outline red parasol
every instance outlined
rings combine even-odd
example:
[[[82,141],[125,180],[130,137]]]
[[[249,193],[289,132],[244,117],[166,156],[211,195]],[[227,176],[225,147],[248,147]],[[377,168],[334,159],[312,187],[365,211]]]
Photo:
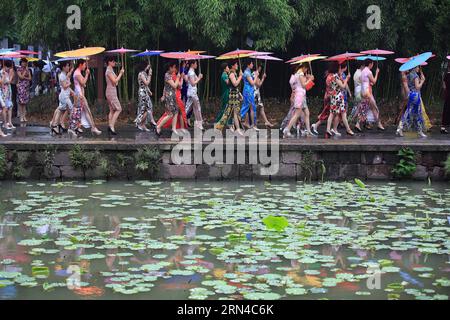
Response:
[[[359,53],[354,53],[346,52],[346,53],[334,56],[324,60],[327,61],[338,61],[339,64],[341,64],[346,61],[347,61],[348,72],[350,75],[350,68],[349,61],[351,60],[355,60],[355,58],[359,56],[363,56],[365,54]]]

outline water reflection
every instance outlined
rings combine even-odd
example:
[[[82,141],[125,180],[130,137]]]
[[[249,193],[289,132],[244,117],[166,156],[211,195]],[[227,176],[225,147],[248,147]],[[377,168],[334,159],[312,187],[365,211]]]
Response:
[[[133,184],[97,182],[87,184],[67,183],[50,184],[32,183],[13,184],[3,183],[0,220],[0,299],[129,298],[167,299],[266,298],[347,299],[351,298],[406,299],[422,298],[448,299],[448,226],[445,208],[450,207],[445,186],[438,185],[425,194],[417,192],[418,186],[373,185],[366,200],[358,189],[345,193],[352,186],[335,183],[324,186],[296,184],[270,184],[242,185],[230,183],[216,184],[160,183],[137,182]],[[289,218],[289,227],[283,232],[269,231],[260,221],[269,214],[283,214]],[[382,287],[371,291],[367,286],[368,268],[375,265],[382,270]],[[80,287],[69,289],[66,282],[74,275],[72,268],[79,270]]]

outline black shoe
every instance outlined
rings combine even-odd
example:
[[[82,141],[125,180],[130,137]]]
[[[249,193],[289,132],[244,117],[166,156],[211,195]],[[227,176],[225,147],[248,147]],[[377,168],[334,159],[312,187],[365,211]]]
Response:
[[[66,128],[65,128],[60,124],[58,126],[59,132],[65,133],[69,130]]]
[[[442,133],[440,134],[449,134],[449,133],[446,128],[441,128],[440,132]]]
[[[57,126],[51,126],[51,134],[54,135],[59,135],[60,133],[60,131],[55,130],[59,127]]]
[[[117,135],[117,132],[113,131],[109,126],[108,129],[108,133],[112,135]]]

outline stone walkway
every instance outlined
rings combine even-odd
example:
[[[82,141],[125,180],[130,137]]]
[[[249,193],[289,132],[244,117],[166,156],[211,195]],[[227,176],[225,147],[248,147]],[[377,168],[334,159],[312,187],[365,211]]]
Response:
[[[450,135],[441,135],[437,128],[433,128],[426,138],[418,138],[415,133],[405,133],[405,137],[399,137],[395,135],[395,128],[392,127],[383,132],[375,129],[368,130],[353,137],[344,134],[340,137],[327,138],[324,133],[325,129],[322,125],[319,137],[306,137],[283,139],[280,136],[280,142],[281,148],[286,147],[290,149],[302,149],[325,150],[333,151],[340,150],[344,151],[359,150],[377,150],[398,149],[399,146],[409,146],[431,151],[450,151]],[[28,125],[28,126],[17,127],[8,137],[0,139],[0,144],[17,146],[22,144],[22,148],[27,146],[46,145],[69,145],[77,144],[101,146],[111,146],[113,145],[126,147],[128,145],[172,145],[179,142],[170,140],[170,130],[165,130],[160,138],[154,132],[143,132],[139,131],[133,126],[123,126],[118,128],[119,135],[113,137],[108,135],[106,128],[100,127],[103,132],[100,136],[93,136],[87,129],[81,138],[76,139],[72,139],[66,134],[56,136],[52,136],[48,128],[43,126]],[[346,132],[341,128],[341,133]],[[189,131],[193,136],[193,130]]]

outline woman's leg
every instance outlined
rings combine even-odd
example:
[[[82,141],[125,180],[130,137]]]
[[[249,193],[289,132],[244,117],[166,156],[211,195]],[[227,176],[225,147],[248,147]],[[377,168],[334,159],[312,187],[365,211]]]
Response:
[[[335,114],[332,112],[330,112],[327,122],[327,129],[326,129],[329,134],[331,133],[331,127],[333,123],[333,122],[335,119]]]
[[[308,133],[311,133],[310,118],[310,113],[308,108],[306,108],[303,110],[304,116],[304,121],[306,128],[306,129]]]
[[[384,130],[384,127],[383,127],[381,122],[379,110],[377,106],[377,104],[372,94],[369,98],[369,106],[370,106],[375,118],[379,128],[383,130]]]
[[[138,117],[140,118],[140,122],[137,124],[142,127],[143,126],[145,126],[148,115],[148,113],[149,112],[145,111]]]
[[[341,112],[342,121],[346,129],[346,132],[350,134],[353,134],[353,132],[350,127],[348,121],[347,117],[347,113],[346,111],[342,113]]]
[[[110,126],[113,131],[115,131],[115,125],[121,112],[122,112],[122,109],[120,105],[117,105],[115,110],[113,110],[111,121],[111,125]]]
[[[290,132],[290,131],[294,125],[295,124],[296,124],[298,120],[302,113],[302,112],[301,108],[296,108],[298,109],[295,109],[294,113],[285,130],[288,132]]]
[[[13,107],[9,108],[7,112],[8,114],[8,122],[10,126],[14,126],[12,124],[12,108]]]
[[[177,129],[176,129],[179,113],[178,111],[176,114],[174,114],[172,121],[172,132],[177,133]]]
[[[260,113],[263,120],[266,126],[273,127],[273,126],[272,122],[271,124],[267,117],[265,111],[264,106],[260,106]]]
[[[164,118],[161,120],[160,121],[156,128],[156,132],[159,134],[160,133],[162,128],[172,116],[171,114],[165,114]]]
[[[58,123],[60,118],[60,112],[59,108],[60,107],[56,108],[54,112],[53,117],[50,124],[52,127],[57,126]]]

